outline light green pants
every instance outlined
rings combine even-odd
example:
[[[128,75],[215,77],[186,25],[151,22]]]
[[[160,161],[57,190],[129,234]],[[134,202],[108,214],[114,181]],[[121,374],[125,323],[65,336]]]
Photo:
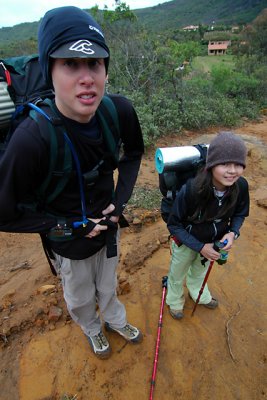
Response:
[[[204,265],[200,263],[202,259],[200,254],[183,245],[182,244],[179,248],[172,239],[171,245],[172,255],[168,277],[167,293],[166,302],[170,307],[171,309],[178,310],[182,310],[185,302],[184,291],[184,281],[186,278],[186,285],[193,300],[195,301],[198,296],[209,265],[209,260]],[[206,284],[200,299],[199,304],[207,304],[213,299]]]

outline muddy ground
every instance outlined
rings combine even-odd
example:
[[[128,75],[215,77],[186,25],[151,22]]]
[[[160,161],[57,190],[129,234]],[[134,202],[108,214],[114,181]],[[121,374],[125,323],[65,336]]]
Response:
[[[168,233],[158,211],[133,210],[129,209],[128,213],[132,220],[131,226],[122,231],[121,258],[118,273],[118,295],[126,306],[129,321],[141,328],[144,334],[144,342],[140,345],[127,344],[118,336],[107,332],[113,351],[112,357],[106,361],[96,359],[79,327],[70,320],[63,300],[60,282],[51,273],[45,258],[38,235],[0,234],[0,337],[1,351],[0,378],[0,400],[58,400],[66,399],[89,400],[138,400],[149,399],[150,386],[155,350],[162,293],[161,278],[168,273],[170,255],[167,241]],[[236,241],[225,266],[214,266],[209,279],[211,293],[221,301],[218,309],[211,310],[199,305],[191,318],[193,304],[186,293],[185,319],[178,321],[172,319],[165,305],[155,388],[153,399],[175,400],[267,400],[267,348],[266,277],[267,149],[267,117],[263,116],[257,123],[246,123],[244,127],[235,130],[245,141],[249,150],[248,165],[244,173],[250,184],[251,202],[251,212],[243,227],[241,237]],[[170,136],[161,140],[156,146],[172,146],[205,142],[209,143],[215,131],[208,132],[184,132],[180,137]],[[158,186],[158,178],[154,165],[154,149],[144,157],[137,184],[150,189]]]

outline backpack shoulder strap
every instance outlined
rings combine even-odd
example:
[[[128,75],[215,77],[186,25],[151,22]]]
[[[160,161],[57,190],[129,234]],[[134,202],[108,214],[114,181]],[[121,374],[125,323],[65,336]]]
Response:
[[[164,197],[166,197],[174,199],[177,185],[177,179],[176,172],[174,171],[167,171],[169,172],[164,172],[160,174],[159,175],[159,187],[161,192]]]
[[[96,114],[101,125],[103,134],[109,150],[113,157],[117,163],[119,156],[119,150],[121,143],[119,121],[118,114],[115,106],[113,102],[110,97],[104,96],[97,110]]]
[[[53,108],[53,102],[49,99],[45,99],[42,103],[41,107],[35,107],[30,112],[30,117],[36,121],[40,129],[40,133],[46,142],[49,143],[50,153],[49,170],[45,179],[40,186],[37,193],[38,199],[46,204],[51,203],[63,189],[67,183],[72,170],[72,155],[70,149],[65,140],[63,135],[63,131],[60,127],[61,123],[60,119],[56,115]]]

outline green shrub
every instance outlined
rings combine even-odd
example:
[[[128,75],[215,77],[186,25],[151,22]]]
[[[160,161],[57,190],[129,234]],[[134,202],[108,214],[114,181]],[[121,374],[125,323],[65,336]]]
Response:
[[[146,100],[142,92],[135,92],[128,96],[132,101],[138,115],[144,138],[145,146],[148,147],[155,143],[158,138],[168,133],[179,133],[182,127],[182,120],[181,111],[179,100],[167,95],[161,90]]]

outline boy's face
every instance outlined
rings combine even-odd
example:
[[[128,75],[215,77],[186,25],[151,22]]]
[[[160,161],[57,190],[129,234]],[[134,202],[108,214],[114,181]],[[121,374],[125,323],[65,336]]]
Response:
[[[234,184],[242,174],[244,169],[242,165],[234,163],[226,163],[222,164],[219,164],[212,168],[212,180],[213,184],[217,190],[223,191]]]
[[[89,122],[95,113],[99,105],[104,94],[105,88],[106,72],[104,59],[82,58],[72,58],[68,59],[55,59],[53,63],[51,72],[55,94],[55,102],[60,112],[65,116],[78,122],[84,123]]]

